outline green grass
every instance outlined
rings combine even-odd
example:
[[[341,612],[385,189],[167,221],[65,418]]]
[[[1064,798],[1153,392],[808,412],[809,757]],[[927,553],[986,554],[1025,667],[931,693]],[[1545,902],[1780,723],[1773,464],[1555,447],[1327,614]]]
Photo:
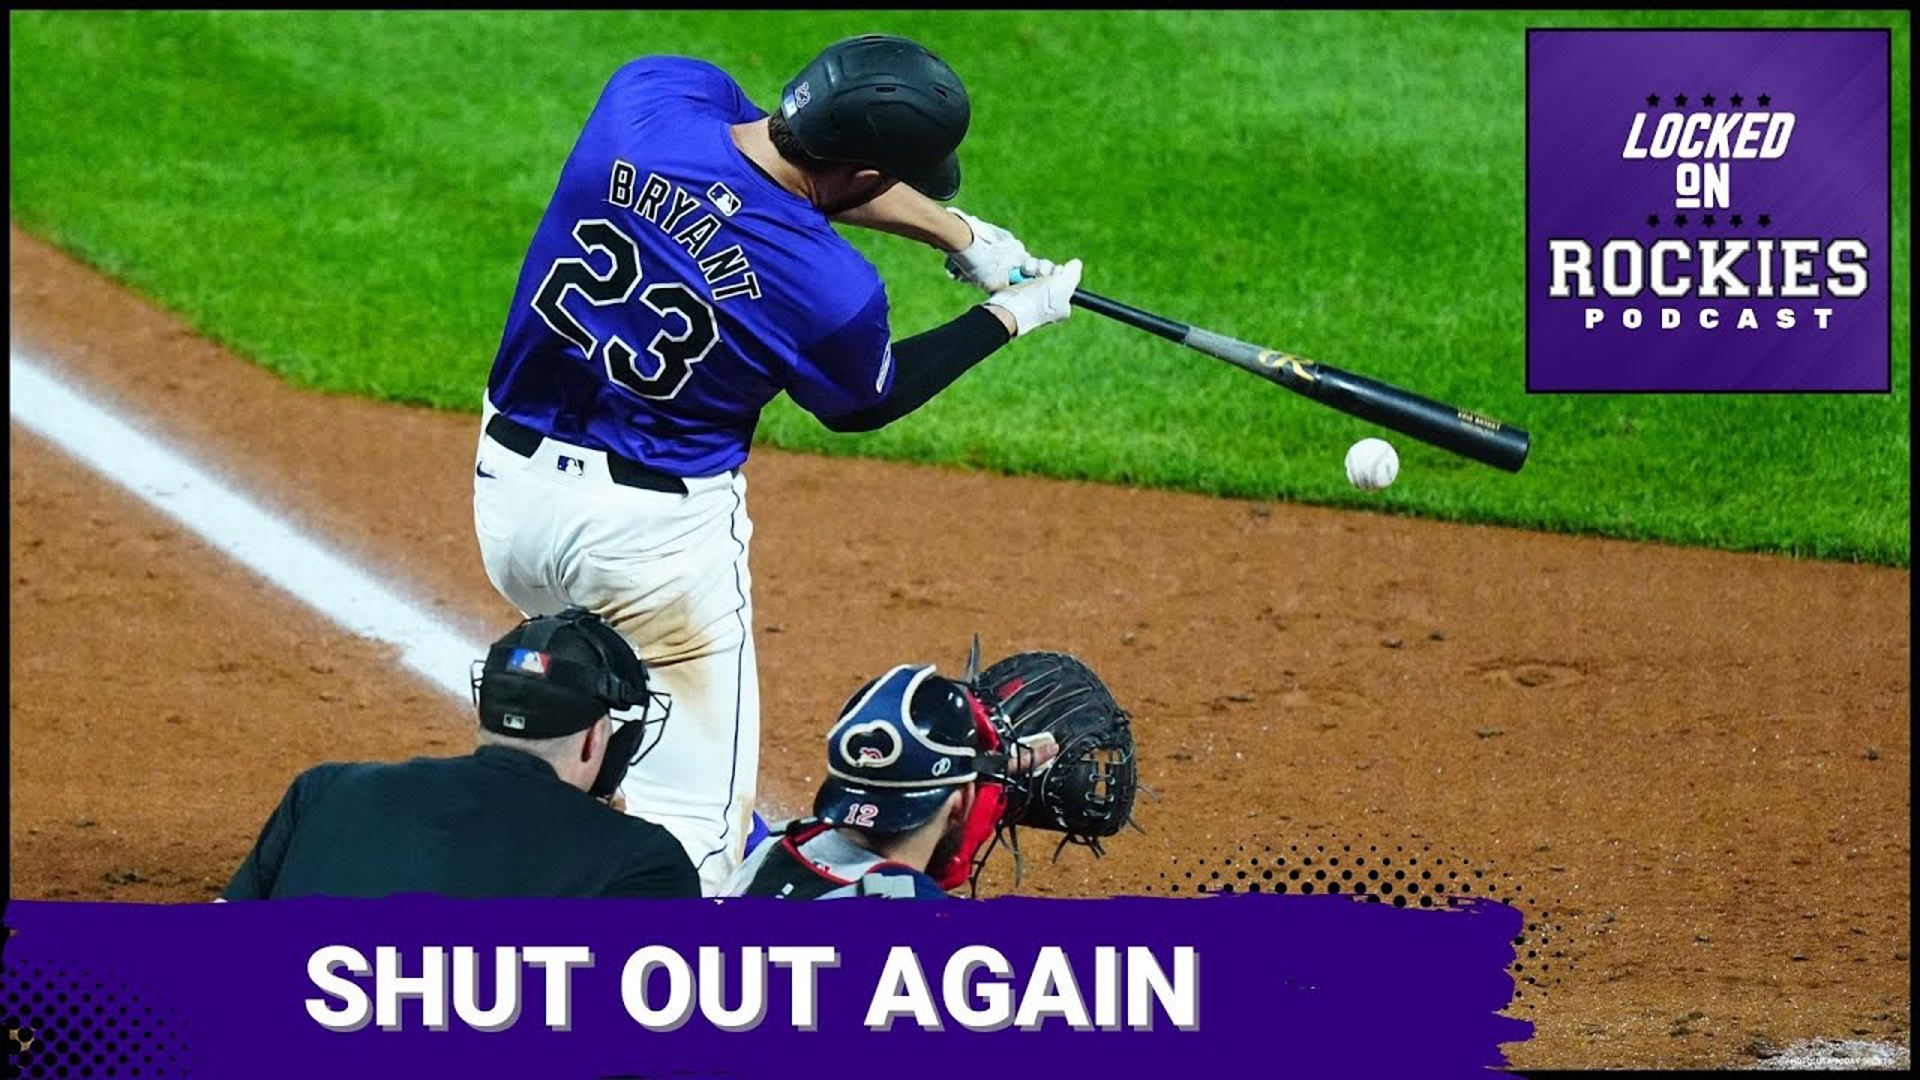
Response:
[[[210,335],[304,386],[474,411],[525,245],[580,123],[610,71],[636,54],[672,51],[714,59],[763,104],[823,42],[877,28],[928,41],[965,76],[977,100],[963,207],[1015,230],[1042,254],[1085,258],[1088,288],[1411,387],[1533,429],[1538,446],[1526,471],[1512,477],[1401,439],[1402,481],[1370,497],[1347,488],[1340,463],[1348,443],[1374,430],[1166,343],[1087,315],[1014,345],[913,417],[873,436],[834,436],[782,399],[767,414],[760,437],[775,446],[1375,508],[1444,518],[1909,565],[1908,18],[1901,12],[1851,13],[1144,13],[18,13],[11,15],[12,217],[180,313]],[[1524,27],[1618,25],[1895,25],[1895,393],[1881,396],[1526,396],[1523,372]],[[855,237],[886,274],[902,334],[943,322],[972,298],[938,271],[938,256],[900,240]]]

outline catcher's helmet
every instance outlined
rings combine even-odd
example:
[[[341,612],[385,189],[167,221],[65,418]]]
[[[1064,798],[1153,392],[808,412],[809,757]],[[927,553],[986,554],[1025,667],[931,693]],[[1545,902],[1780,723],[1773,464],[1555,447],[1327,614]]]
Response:
[[[982,728],[983,706],[967,685],[937,675],[932,665],[901,665],[867,684],[849,700],[828,736],[828,777],[817,794],[813,814],[829,824],[888,833],[907,832],[927,822],[945,803],[956,787],[975,781],[1004,781],[1005,762],[998,739]]]
[[[786,85],[781,98],[781,114],[801,147],[818,159],[877,168],[934,199],[951,199],[960,187],[960,168],[955,153],[970,123],[970,103],[963,85],[950,67],[925,47],[902,37],[876,34],[850,38],[829,46]]]

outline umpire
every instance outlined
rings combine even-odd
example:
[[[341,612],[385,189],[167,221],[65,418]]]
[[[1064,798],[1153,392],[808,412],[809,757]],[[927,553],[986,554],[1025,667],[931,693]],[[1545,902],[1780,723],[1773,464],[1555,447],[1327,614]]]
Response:
[[[666,721],[665,696],[648,692],[648,671],[623,637],[591,613],[572,607],[558,615],[526,620],[494,644],[473,681],[480,728],[475,753],[456,758],[418,758],[402,763],[322,764],[296,777],[222,896],[226,901],[304,896],[378,897],[402,893],[430,893],[456,897],[695,897],[699,879],[682,845],[662,827],[607,806],[629,766],[641,758],[648,729]],[[640,712],[616,728],[608,712],[633,708]]]

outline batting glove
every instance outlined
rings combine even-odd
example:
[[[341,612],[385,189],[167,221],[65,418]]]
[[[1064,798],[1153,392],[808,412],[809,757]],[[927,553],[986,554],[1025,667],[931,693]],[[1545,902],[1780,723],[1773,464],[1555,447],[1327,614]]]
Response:
[[[1004,310],[1014,319],[1017,336],[1022,336],[1039,327],[1067,319],[1071,314],[1070,300],[1080,281],[1082,272],[1082,260],[1075,259],[1056,267],[1048,266],[1048,271],[996,292],[989,298],[988,303]],[[1041,264],[1035,260],[1032,264],[1037,271]]]
[[[974,285],[991,294],[1005,288],[1014,280],[1013,272],[1034,261],[1022,242],[1005,229],[974,217],[956,208],[947,206],[946,211],[964,220],[972,231],[973,241],[969,246],[948,256],[945,263],[947,271],[953,279]]]

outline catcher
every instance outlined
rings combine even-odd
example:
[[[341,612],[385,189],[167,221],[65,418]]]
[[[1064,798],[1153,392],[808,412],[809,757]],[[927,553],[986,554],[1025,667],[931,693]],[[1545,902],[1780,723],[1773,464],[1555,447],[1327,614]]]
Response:
[[[810,900],[865,896],[906,899],[939,899],[965,885],[976,889],[979,871],[1004,834],[1013,850],[1018,881],[1018,825],[1063,833],[1057,852],[1071,841],[1102,854],[1101,841],[1130,822],[1138,779],[1129,716],[1091,669],[1067,653],[1018,653],[979,673],[977,640],[964,680],[942,678],[931,665],[902,665],[871,681],[849,700],[828,735],[828,776],[816,796],[813,817],[797,820],[755,848],[720,893]]]

